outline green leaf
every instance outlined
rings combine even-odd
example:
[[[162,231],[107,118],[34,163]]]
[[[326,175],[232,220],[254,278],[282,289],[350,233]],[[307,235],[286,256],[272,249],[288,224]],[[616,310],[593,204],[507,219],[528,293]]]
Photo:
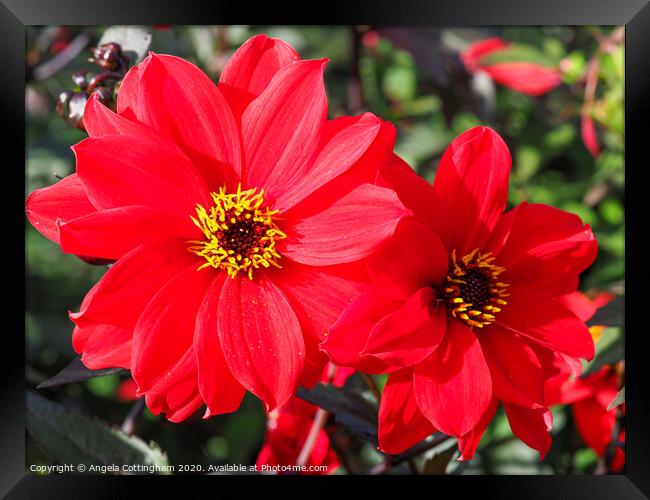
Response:
[[[452,120],[451,129],[453,132],[454,136],[459,135],[469,129],[482,124],[480,119],[473,113],[469,112],[464,112],[460,111],[454,116]]]
[[[596,452],[589,448],[582,448],[576,452],[573,458],[573,462],[574,466],[578,471],[584,472],[596,465],[598,458]]]
[[[564,123],[547,132],[544,136],[543,141],[546,147],[553,152],[558,152],[570,147],[576,137],[576,131],[575,126],[571,123]]]
[[[598,310],[594,315],[587,323],[588,325],[623,326],[625,298],[622,296],[617,296],[612,300]]]
[[[541,154],[538,149],[529,145],[523,144],[516,150],[515,157],[515,177],[518,182],[524,182],[533,176],[538,170],[541,164],[542,159]]]
[[[363,439],[377,443],[377,410],[365,399],[361,395],[344,388],[337,388],[330,385],[319,384],[309,390],[302,388],[297,391],[297,396],[309,402],[326,410],[334,415],[336,421],[353,431]]]
[[[414,67],[396,66],[392,66],[386,70],[383,79],[383,90],[386,96],[395,101],[401,102],[411,100],[416,96],[417,88],[417,80]]]
[[[115,394],[120,384],[120,379],[117,374],[113,374],[102,377],[97,377],[89,379],[86,383],[86,386],[89,391],[96,396],[106,398]]]
[[[625,387],[623,387],[617,394],[616,396],[608,406],[606,411],[610,411],[615,408],[621,405],[625,402]]]
[[[587,65],[585,56],[582,51],[574,51],[567,56],[563,62],[562,68],[563,70],[562,77],[565,82],[569,84],[577,83],[584,74]]]
[[[614,225],[618,225],[623,223],[624,217],[624,208],[619,200],[615,198],[607,198],[599,205],[598,209],[601,216],[608,224]]]
[[[604,331],[600,340],[596,345],[596,354],[594,358],[587,367],[584,374],[586,376],[596,372],[606,365],[612,365],[624,358],[624,350],[623,337],[619,328],[611,328]]]
[[[79,357],[77,357],[56,375],[40,383],[37,387],[39,389],[80,382],[88,380],[95,377],[100,377],[117,373],[124,371],[122,368],[109,368],[98,370],[91,370],[82,363]]]
[[[168,465],[166,454],[154,443],[148,445],[138,437],[128,435],[117,428],[110,426],[96,418],[85,415],[78,411],[69,409],[46,399],[30,390],[26,395],[27,415],[27,429],[45,453],[57,463],[78,465],[84,463],[87,472],[92,472],[88,466],[106,466],[115,465],[121,468],[125,465],[156,466],[162,468],[155,473],[164,474],[169,473],[164,470]]]

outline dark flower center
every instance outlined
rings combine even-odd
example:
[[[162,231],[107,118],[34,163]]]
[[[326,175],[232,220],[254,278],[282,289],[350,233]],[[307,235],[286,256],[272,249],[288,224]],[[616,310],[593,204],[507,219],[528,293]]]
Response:
[[[457,261],[456,251],[452,251],[452,261],[449,266],[448,274],[443,285],[443,290],[447,303],[447,309],[450,315],[461,320],[471,327],[483,328],[495,321],[495,314],[501,311],[501,307],[508,303],[503,299],[509,295],[505,292],[508,284],[498,281],[498,277],[505,269],[493,264],[494,258],[490,253],[482,254],[477,249]]]
[[[464,284],[459,285],[459,293],[467,302],[472,304],[475,308],[480,309],[489,302],[490,296],[489,286],[490,278],[480,271],[474,270],[469,270],[463,278]]]
[[[257,193],[255,188],[243,191],[239,185],[236,193],[228,194],[224,187],[217,193],[211,193],[214,204],[209,210],[198,204],[196,209],[197,217],[190,217],[205,236],[205,241],[191,241],[190,251],[204,258],[207,262],[200,266],[199,270],[211,266],[217,269],[225,270],[232,279],[241,271],[245,271],[251,280],[255,268],[281,267],[277,262],[281,257],[275,247],[278,239],[287,238],[275,223],[273,217],[277,212],[264,206],[263,192]]]
[[[227,251],[232,251],[236,255],[240,255],[248,257],[253,253],[254,248],[264,246],[262,239],[266,232],[266,229],[262,223],[249,220],[237,220],[237,222],[231,225],[225,230],[216,232],[216,236],[219,241]],[[231,212],[227,217],[228,220],[232,219],[236,219]]]

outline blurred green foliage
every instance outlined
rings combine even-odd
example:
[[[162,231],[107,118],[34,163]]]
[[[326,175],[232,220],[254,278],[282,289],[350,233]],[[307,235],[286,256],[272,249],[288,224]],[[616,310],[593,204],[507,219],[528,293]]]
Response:
[[[509,201],[511,206],[523,201],[545,203],[576,213],[593,227],[601,248],[596,262],[584,275],[581,289],[615,290],[622,294],[624,274],[624,192],[623,47],[599,55],[600,73],[593,116],[598,126],[603,153],[594,160],[581,141],[580,110],[584,91],[583,74],[602,37],[612,32],[613,27],[537,27],[494,29],[371,29],[367,27],[189,27],[154,29],[151,50],[181,56],[199,65],[215,80],[231,53],[251,35],[263,32],[293,44],[303,58],[330,58],[325,75],[331,117],[370,111],[393,122],[397,129],[397,152],[421,175],[431,182],[445,146],[462,131],[479,124],[492,126],[503,136],[512,153],[513,163]],[[26,324],[27,382],[32,387],[63,368],[74,356],[70,340],[73,328],[66,311],[77,310],[84,295],[107,269],[87,264],[73,256],[62,255],[58,247],[38,234],[26,220],[27,294]],[[198,414],[179,426],[145,411],[137,426],[137,434],[145,441],[153,440],[167,453],[170,464],[253,463],[263,441],[265,418],[260,402],[248,394],[239,412],[203,421]],[[74,157],[69,147],[86,136],[63,121],[54,111],[57,94],[72,87],[71,72],[88,67],[86,49],[60,70],[44,79],[31,79],[26,86],[27,142],[26,194],[74,171]],[[540,464],[535,453],[513,437],[502,410],[483,438],[476,460],[464,465],[451,461],[447,472],[487,473],[538,474],[593,471],[597,457],[579,442],[566,407],[555,408],[554,443],[546,461]],[[544,97],[532,98],[485,81],[480,88],[462,66],[457,55],[469,42],[490,36],[500,36],[509,41],[535,47],[535,58],[556,64],[565,59],[564,85]],[[132,403],[119,402],[115,394],[125,375],[113,375],[85,382],[41,391],[45,397],[120,425]],[[55,28],[28,28],[28,65],[35,67],[54,56],[47,42],[59,35]],[[356,443],[359,457],[352,461],[370,467],[381,459],[370,444]],[[105,28],[66,27],[69,39],[84,31],[96,43]],[[29,464],[49,461],[30,438],[27,454]],[[355,376],[347,383],[361,391],[366,387]],[[386,377],[378,377],[380,387]]]

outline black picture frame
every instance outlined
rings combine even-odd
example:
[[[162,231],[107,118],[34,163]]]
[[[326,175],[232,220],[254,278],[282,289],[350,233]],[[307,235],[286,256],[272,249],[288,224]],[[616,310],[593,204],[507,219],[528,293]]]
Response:
[[[104,0],[95,2],[75,0],[0,0],[0,93],[4,158],[15,158],[5,162],[3,199],[4,209],[5,246],[13,253],[5,261],[4,309],[16,323],[16,327],[5,329],[3,355],[0,360],[0,494],[12,498],[117,498],[134,492],[134,480],[115,476],[52,475],[45,477],[25,476],[24,339],[18,332],[23,320],[24,295],[11,291],[20,286],[19,277],[11,278],[6,269],[25,269],[24,247],[14,243],[24,232],[24,191],[17,187],[24,177],[16,163],[25,156],[24,137],[25,25],[183,24],[344,24],[456,26],[523,25],[626,25],[625,53],[626,163],[626,241],[627,297],[625,309],[626,337],[626,475],[613,476],[551,476],[417,477],[408,479],[427,482],[415,486],[436,495],[444,494],[439,487],[459,489],[469,486],[496,498],[563,498],[618,499],[647,498],[650,494],[650,398],[646,359],[648,352],[642,344],[646,332],[641,328],[646,296],[644,283],[648,275],[647,252],[643,244],[645,214],[643,172],[646,168],[647,118],[650,114],[650,6],[646,0],[574,0],[569,3],[565,0],[456,0],[452,2],[402,1],[345,2],[329,0],[304,10],[282,8],[271,2],[255,6],[242,2],[150,0]],[[324,480],[318,477],[319,487],[326,482],[335,487],[356,478],[339,476]],[[265,484],[269,478],[245,476],[247,482]],[[179,481],[166,480],[167,494],[172,494]],[[394,477],[375,480],[382,484],[405,479]],[[238,480],[221,476],[219,481]]]

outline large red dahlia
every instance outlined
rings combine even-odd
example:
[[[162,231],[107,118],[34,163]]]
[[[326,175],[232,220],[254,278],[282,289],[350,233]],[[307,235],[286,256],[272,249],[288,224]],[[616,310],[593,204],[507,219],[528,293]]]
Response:
[[[317,378],[327,357],[317,350],[324,331],[357,292],[365,271],[358,262],[394,232],[397,222],[408,213],[393,191],[373,184],[378,167],[393,160],[394,128],[371,114],[328,120],[323,75],[326,60],[301,60],[292,47],[280,40],[260,35],[248,40],[231,58],[216,85],[194,65],[177,57],[152,54],[127,74],[120,88],[115,114],[92,98],[86,107],[83,124],[91,137],[74,146],[78,171],[50,187],[33,192],[27,200],[28,219],[43,235],[60,244],[63,252],[117,261],[84,299],[80,311],[69,315],[76,324],[72,344],[88,368],[128,367],[151,410],[179,422],[207,403],[206,416],[236,410],[246,389],[256,394],[271,410],[287,402],[298,384]]]
[[[437,430],[458,437],[463,458],[470,458],[501,400],[514,434],[544,455],[550,445],[551,414],[544,402],[544,380],[558,372],[553,363],[553,352],[590,359],[594,352],[593,341],[585,324],[557,299],[577,288],[579,275],[596,257],[597,245],[591,230],[576,216],[545,205],[523,203],[505,213],[511,160],[506,144],[492,129],[477,126],[453,140],[441,159],[433,186],[409,172],[408,166],[383,170],[384,181],[395,187],[407,206],[414,211],[414,217],[400,222],[394,236],[383,244],[368,260],[369,273],[375,287],[354,300],[330,330],[323,346],[335,363],[370,372],[390,373],[381,401],[379,420],[379,447],[390,454],[400,452]]]

